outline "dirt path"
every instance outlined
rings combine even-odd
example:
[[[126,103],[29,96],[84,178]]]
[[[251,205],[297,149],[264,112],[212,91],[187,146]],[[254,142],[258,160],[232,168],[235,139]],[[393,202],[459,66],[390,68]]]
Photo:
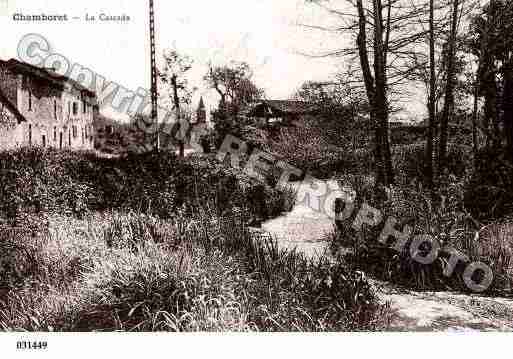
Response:
[[[388,329],[390,331],[513,331],[513,299],[491,298],[474,295],[467,295],[444,292],[417,292],[396,288],[388,283],[371,280],[381,301],[389,304],[392,313]],[[327,240],[334,232],[334,223],[330,218],[297,202],[292,211],[278,218],[265,222],[261,228],[275,237],[283,248],[295,249],[313,257],[328,253],[327,246]]]

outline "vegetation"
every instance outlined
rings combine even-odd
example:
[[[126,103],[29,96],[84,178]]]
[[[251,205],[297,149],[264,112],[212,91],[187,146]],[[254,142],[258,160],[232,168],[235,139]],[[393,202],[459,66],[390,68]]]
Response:
[[[423,145],[402,146],[394,151],[394,167],[399,170],[398,185],[393,187],[386,198],[376,196],[375,183],[370,181],[360,174],[340,176],[341,185],[351,186],[357,191],[356,209],[365,203],[381,210],[385,219],[392,217],[398,220],[395,228],[403,228],[406,224],[412,228],[412,234],[403,252],[398,253],[391,248],[392,241],[383,244],[378,241],[383,225],[372,228],[364,228],[362,232],[356,232],[352,227],[354,216],[345,221],[338,222],[338,235],[332,244],[332,249],[337,253],[342,246],[353,249],[349,255],[343,257],[357,269],[363,270],[385,280],[417,289],[425,289],[469,291],[462,278],[465,267],[461,262],[451,276],[444,276],[450,254],[449,248],[455,249],[469,257],[467,262],[483,262],[491,268],[494,274],[494,280],[487,292],[491,294],[507,295],[513,289],[513,237],[511,237],[511,219],[502,212],[500,216],[490,217],[490,212],[477,216],[484,201],[487,209],[492,201],[492,197],[477,197],[475,182],[482,182],[466,171],[473,162],[469,151],[456,146],[449,148],[447,162],[450,173],[435,195],[427,188],[422,186],[425,154]],[[410,254],[409,247],[414,236],[429,234],[438,241],[442,249],[440,256],[433,264],[426,265],[416,262]],[[495,206],[512,203],[506,199]]]
[[[2,252],[0,298],[0,324],[5,330],[252,331],[307,331],[374,330],[385,326],[389,314],[380,306],[363,273],[415,289],[468,291],[463,278],[466,262],[483,262],[493,270],[494,279],[486,294],[510,295],[513,287],[513,96],[512,7],[505,0],[492,0],[485,6],[472,7],[470,0],[433,1],[355,0],[343,11],[327,10],[344,21],[335,31],[352,34],[353,45],[324,54],[359,58],[359,70],[349,68],[331,83],[307,82],[297,91],[296,97],[315,105],[316,113],[305,117],[294,127],[259,128],[242,114],[244,108],[264,95],[253,82],[251,69],[245,62],[211,67],[203,79],[220,97],[219,108],[213,113],[217,148],[227,134],[234,135],[302,170],[322,179],[334,178],[357,191],[356,209],[365,203],[398,220],[397,229],[408,225],[413,231],[402,253],[378,241],[382,226],[353,229],[354,216],[337,224],[337,233],[332,242],[333,256],[313,260],[297,252],[281,250],[276,242],[253,227],[290,209],[295,194],[292,189],[274,189],[278,179],[276,167],[264,175],[267,183],[257,183],[238,170],[217,162],[212,155],[195,155],[184,159],[184,142],[179,142],[180,156],[165,151],[105,158],[92,154],[29,149],[0,153],[0,248]],[[426,88],[427,124],[412,137],[395,146],[389,133],[390,119],[400,99],[402,85],[421,82]],[[184,108],[191,99],[185,76],[193,62],[174,51],[165,53],[166,66],[160,75],[178,119],[186,119]],[[421,264],[413,259],[408,247],[414,235],[431,235],[443,248],[433,264]],[[127,126],[109,145],[128,146],[136,130]],[[448,276],[450,250],[456,250],[468,256]],[[467,31],[462,31],[462,23],[471,24]],[[332,31],[315,25],[310,28]],[[180,130],[175,126],[171,138]]]
[[[208,87],[216,91],[220,98],[218,109],[212,113],[216,133],[215,144],[218,149],[223,142],[226,135],[240,135],[244,120],[240,114],[248,104],[261,99],[264,95],[264,91],[256,86],[252,80],[253,72],[247,63],[234,61],[229,64],[222,66],[210,66],[208,73],[204,76],[204,80]]]
[[[267,209],[261,216],[274,216],[285,209],[279,194],[264,186],[257,187],[240,174],[230,172],[209,158],[194,157],[185,162],[177,162],[174,155],[162,153],[103,160],[91,154],[31,150],[1,154],[2,180],[6,185],[2,192],[3,218],[0,230],[2,253],[2,283],[0,295],[0,325],[5,330],[94,331],[266,331],[369,330],[385,324],[379,314],[383,310],[377,303],[366,279],[340,262],[332,262],[325,258],[313,261],[297,253],[280,250],[275,241],[252,230],[248,225],[259,210]],[[269,205],[254,204],[256,191]]]
[[[8,330],[101,331],[123,330],[130,331],[297,331],[373,329],[377,324],[377,309],[368,284],[361,275],[347,270],[342,264],[332,264],[325,260],[313,263],[299,254],[279,250],[274,240],[254,236],[237,216],[221,218],[203,215],[194,218],[195,222],[185,219],[168,222],[145,215],[108,213],[79,220],[58,216],[50,218],[50,230],[35,237],[28,235],[5,238],[15,248],[3,262],[17,266],[23,277],[14,282],[4,298],[0,312],[0,326]],[[28,255],[37,265],[22,269],[15,257],[24,258]]]
[[[262,221],[282,213],[281,205],[286,199],[276,190],[253,181],[239,172],[224,166],[211,157],[193,157],[185,162],[179,161],[173,153],[164,153],[131,154],[124,157],[106,158],[98,157],[94,154],[34,149],[24,149],[19,151],[4,152],[0,154],[0,179],[4,185],[0,190],[0,200],[3,217],[15,220],[20,213],[56,213],[80,216],[90,211],[103,211],[115,209],[123,211],[134,211],[166,218],[173,218],[180,211],[193,213],[207,205],[213,205],[218,214],[222,214],[234,208],[243,208],[248,210]]]

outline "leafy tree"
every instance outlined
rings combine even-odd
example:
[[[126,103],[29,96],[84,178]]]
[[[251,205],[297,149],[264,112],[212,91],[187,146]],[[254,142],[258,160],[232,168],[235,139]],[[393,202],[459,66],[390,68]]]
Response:
[[[346,81],[344,74],[338,74],[336,82],[326,82],[308,81],[302,84],[295,94],[295,99],[309,103],[315,111],[317,123],[322,129],[330,142],[340,147],[346,147],[349,143],[353,149],[364,147],[369,143],[367,134],[370,126],[364,115],[368,113],[369,108],[365,93],[363,93],[359,87],[354,88],[350,83]]]
[[[204,77],[204,80],[210,88],[214,89],[220,95],[220,100],[218,108],[213,114],[215,125],[215,129],[217,136],[216,143],[217,147],[221,144],[227,134],[240,135],[242,123],[239,117],[240,110],[245,106],[263,97],[265,92],[256,86],[252,80],[253,74],[248,64],[244,62],[233,62],[227,65],[217,66],[210,65],[208,72]]]
[[[248,64],[244,62],[233,62],[228,65],[218,66],[210,66],[209,70],[204,79],[208,86],[216,91],[220,95],[219,111],[229,116],[236,116],[242,107],[256,100],[261,98],[264,94],[263,90],[259,88],[253,83],[252,78],[253,74]]]
[[[477,79],[479,96],[484,97],[484,119],[481,127],[487,135],[489,144],[493,143],[496,147],[502,145],[502,138],[505,136],[509,154],[513,155],[513,136],[511,108],[511,85],[513,58],[513,11],[513,4],[506,0],[491,0],[472,20],[469,42],[469,48],[478,60],[478,72]],[[500,122],[503,122],[505,132],[503,137],[500,128]]]

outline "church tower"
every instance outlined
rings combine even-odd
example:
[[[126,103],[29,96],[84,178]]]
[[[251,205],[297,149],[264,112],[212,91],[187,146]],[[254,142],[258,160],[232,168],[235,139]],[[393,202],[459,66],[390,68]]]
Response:
[[[202,97],[201,96],[197,111],[196,112],[196,123],[200,124],[201,123],[206,123],[206,110],[205,105]]]

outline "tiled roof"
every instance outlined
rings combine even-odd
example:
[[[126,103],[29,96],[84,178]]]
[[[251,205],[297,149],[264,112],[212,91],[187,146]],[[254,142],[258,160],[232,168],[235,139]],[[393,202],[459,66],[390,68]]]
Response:
[[[88,93],[91,97],[96,97],[96,94],[76,81],[70,78],[61,75],[48,69],[38,67],[19,61],[15,59],[11,59],[7,61],[0,60],[0,65],[10,69],[14,72],[18,73],[27,74],[46,80],[55,84],[59,86],[63,86],[66,84],[70,84],[76,89],[80,91]]]
[[[307,102],[291,100],[262,100],[250,106],[246,111],[249,116],[257,116],[262,114],[275,115],[299,115],[311,113],[313,110],[313,106]]]
[[[312,111],[312,106],[308,103],[303,101],[289,100],[266,100],[262,102],[265,102],[270,106],[274,108],[287,113],[302,114]]]

